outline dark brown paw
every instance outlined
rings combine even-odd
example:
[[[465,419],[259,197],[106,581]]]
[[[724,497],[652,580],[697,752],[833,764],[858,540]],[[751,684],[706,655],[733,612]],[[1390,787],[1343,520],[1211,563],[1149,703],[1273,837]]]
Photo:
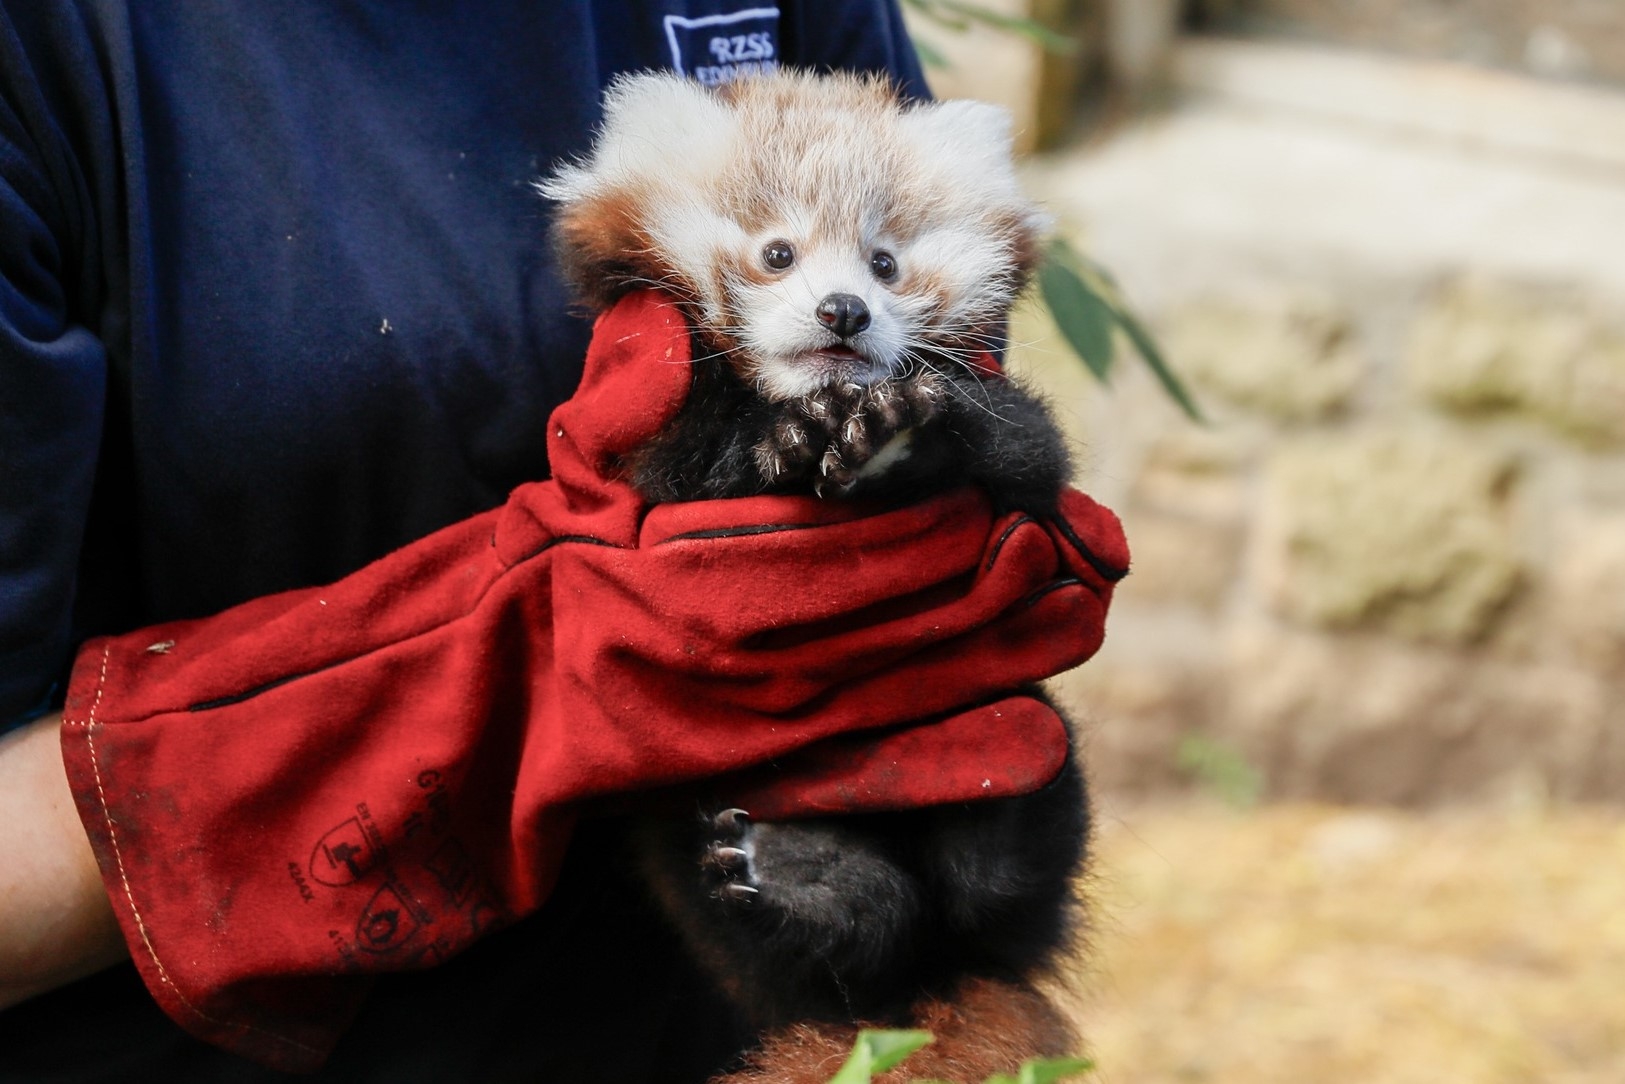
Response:
[[[787,402],[771,434],[756,447],[756,457],[764,480],[775,488],[806,481],[819,496],[842,496],[857,484],[861,472],[892,440],[908,430],[931,421],[939,413],[949,390],[945,381],[929,372],[899,381],[886,381],[866,386],[849,383],[833,386]]]

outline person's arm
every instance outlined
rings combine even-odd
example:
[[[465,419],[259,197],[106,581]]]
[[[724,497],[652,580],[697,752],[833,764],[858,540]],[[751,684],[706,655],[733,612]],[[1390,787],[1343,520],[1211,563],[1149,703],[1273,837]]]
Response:
[[[0,737],[0,823],[8,827],[0,836],[0,1009],[106,967],[128,955],[67,783],[59,740],[60,715],[51,714]]]
[[[0,1008],[107,966],[126,954],[91,848],[68,788],[60,746],[58,714],[36,718],[70,659],[75,570],[95,473],[107,380],[106,348],[89,326],[99,305],[100,249],[93,235],[94,201],[80,182],[88,170],[70,133],[95,127],[71,123],[91,95],[72,79],[76,69],[87,83],[100,77],[92,54],[73,30],[72,12],[0,2]],[[44,62],[59,55],[85,57],[80,67]]]

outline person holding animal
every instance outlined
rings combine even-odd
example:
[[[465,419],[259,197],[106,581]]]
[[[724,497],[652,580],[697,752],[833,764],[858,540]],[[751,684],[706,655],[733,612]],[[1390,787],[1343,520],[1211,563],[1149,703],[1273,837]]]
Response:
[[[679,362],[694,355],[681,307],[628,300],[599,321],[585,385],[547,427],[536,423],[571,393],[584,336],[542,251],[530,179],[583,148],[609,75],[662,63],[717,82],[781,61],[887,70],[921,91],[894,12],[855,3],[849,24],[779,8],[633,9],[634,30],[599,36],[593,5],[494,6],[485,18],[353,8],[286,13],[66,4],[0,7],[5,316],[0,544],[7,548],[5,714],[16,719],[42,703],[71,646],[91,635],[66,686],[64,783],[51,717],[22,726],[0,749],[10,829],[0,943],[16,1007],[0,1017],[7,1079],[271,1078],[238,1054],[341,1079],[706,1079],[748,1041],[754,1026],[712,990],[728,984],[649,911],[646,826],[679,823],[653,807],[693,808],[698,784],[745,798],[758,818],[880,809],[968,797],[948,781],[898,785],[861,767],[874,753],[967,748],[952,764],[981,776],[991,697],[1089,648],[1027,649],[1087,577],[1120,571],[1109,530],[1066,540],[1079,515],[1019,523],[1020,513],[945,495],[923,512],[805,503],[796,532],[739,505],[661,494],[631,466],[654,437],[681,429],[693,364],[648,367],[645,347]],[[848,412],[864,432],[823,475],[845,490],[879,448],[932,420],[919,391]],[[888,663],[873,607],[904,617],[892,579],[900,563],[924,567],[939,631]],[[838,584],[814,605],[744,607],[743,583],[782,560],[793,534],[797,570]],[[732,834],[686,856],[693,873],[749,889],[750,822],[709,807]],[[981,671],[899,712],[896,674],[953,675],[973,660]],[[1010,532],[999,574],[964,579],[986,554],[967,522]],[[836,310],[831,364],[850,367],[861,314]],[[782,411],[751,447],[802,461]],[[127,967],[41,993],[115,959],[127,943],[163,1018]],[[999,792],[1019,796],[1056,766],[1018,760]],[[621,1020],[638,1021],[612,1051],[581,1049],[580,1035],[619,1035]],[[805,644],[763,642],[785,628],[807,630]],[[1015,704],[1042,733],[1053,713]],[[820,395],[785,408],[812,422]]]

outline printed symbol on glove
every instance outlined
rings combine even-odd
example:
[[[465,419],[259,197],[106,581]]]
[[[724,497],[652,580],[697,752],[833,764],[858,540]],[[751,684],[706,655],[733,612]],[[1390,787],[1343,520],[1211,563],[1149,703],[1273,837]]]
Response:
[[[450,896],[454,905],[461,907],[473,886],[474,881],[472,861],[458,839],[451,838],[444,841],[424,863],[425,867],[437,880]]]
[[[399,893],[391,886],[387,884],[376,892],[357,922],[356,939],[358,946],[367,952],[384,953],[393,951],[410,939],[420,924]]]
[[[309,865],[312,878],[322,884],[335,887],[351,884],[366,874],[374,864],[375,854],[358,818],[352,817],[329,831],[318,843],[311,857]]]

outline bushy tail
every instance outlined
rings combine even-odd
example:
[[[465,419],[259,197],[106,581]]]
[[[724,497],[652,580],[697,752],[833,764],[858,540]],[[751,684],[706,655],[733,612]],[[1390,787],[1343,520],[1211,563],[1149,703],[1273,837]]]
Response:
[[[1075,1053],[1079,1044],[1067,1020],[1043,994],[1028,986],[986,979],[967,979],[950,998],[930,998],[915,1005],[908,1026],[932,1031],[935,1041],[909,1058],[903,1066],[875,1078],[875,1084],[902,1084],[919,1078],[956,1084],[980,1084],[995,1073],[1013,1073],[1022,1062],[1035,1057],[1055,1057]],[[826,1084],[851,1053],[858,1026],[801,1023],[770,1033],[742,1070],[714,1079],[710,1084]]]

